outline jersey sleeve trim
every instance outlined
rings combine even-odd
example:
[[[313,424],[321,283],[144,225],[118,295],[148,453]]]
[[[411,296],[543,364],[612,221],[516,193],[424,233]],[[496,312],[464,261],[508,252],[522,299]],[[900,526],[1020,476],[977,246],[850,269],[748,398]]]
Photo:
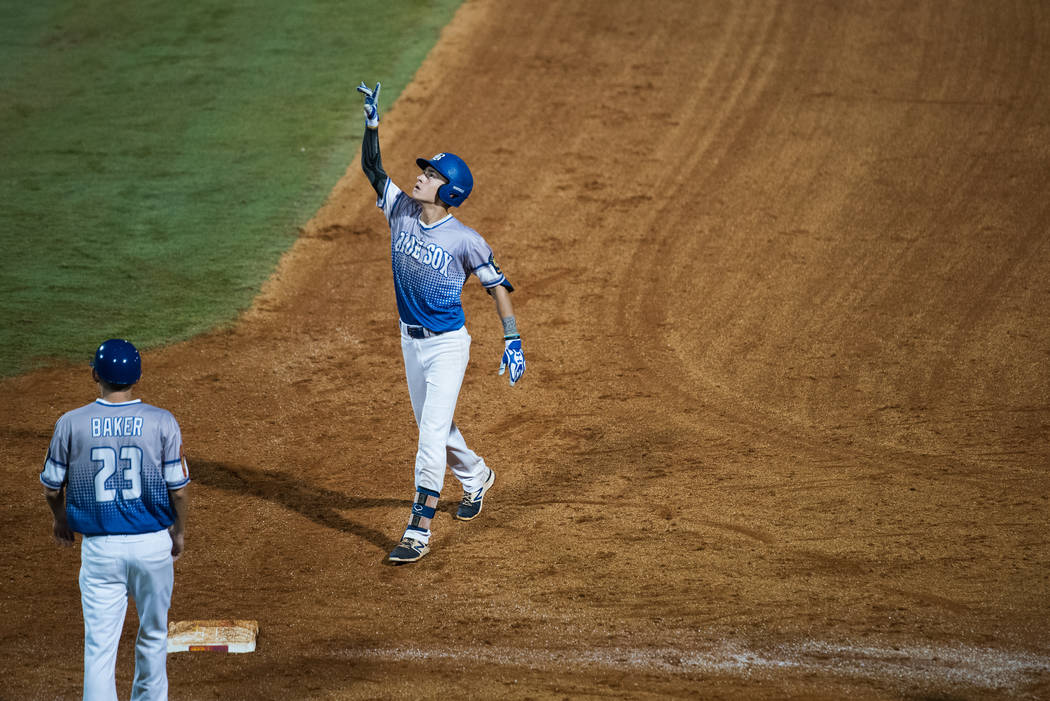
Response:
[[[190,482],[189,471],[184,456],[176,460],[164,462],[163,470],[164,478],[168,488],[172,490],[181,488]]]
[[[64,482],[60,483],[55,483],[48,479],[42,474],[40,476],[40,481],[44,486],[54,490],[60,490],[64,486]]]
[[[166,483],[167,489],[171,491],[176,491],[183,488],[188,485],[192,481],[188,478],[186,478],[176,483],[168,482]]]
[[[472,271],[478,278],[481,283],[487,290],[501,285],[511,291],[515,290],[491,256],[488,261],[474,268]]]
[[[49,456],[45,462],[44,468],[41,472],[39,478],[42,484],[47,487],[53,489],[61,489],[65,483],[68,469],[67,465],[53,459]]]

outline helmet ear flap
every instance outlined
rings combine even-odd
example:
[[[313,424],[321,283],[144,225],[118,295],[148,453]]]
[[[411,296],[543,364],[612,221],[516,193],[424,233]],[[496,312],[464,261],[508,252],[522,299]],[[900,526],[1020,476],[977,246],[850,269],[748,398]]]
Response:
[[[451,182],[441,186],[438,191],[438,196],[445,204],[453,207],[458,206],[466,198],[461,192],[457,192],[456,189]]]

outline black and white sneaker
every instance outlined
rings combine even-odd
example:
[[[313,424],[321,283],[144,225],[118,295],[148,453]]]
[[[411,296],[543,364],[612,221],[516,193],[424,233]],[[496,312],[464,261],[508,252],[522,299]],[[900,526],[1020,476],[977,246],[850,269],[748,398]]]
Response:
[[[405,536],[398,545],[388,556],[388,561],[399,563],[408,563],[417,561],[429,552],[429,548],[428,544],[422,542]]]
[[[490,469],[486,480],[480,489],[473,492],[464,494],[454,517],[459,520],[466,521],[472,520],[479,515],[482,509],[485,493],[490,489],[494,482],[494,472]]]

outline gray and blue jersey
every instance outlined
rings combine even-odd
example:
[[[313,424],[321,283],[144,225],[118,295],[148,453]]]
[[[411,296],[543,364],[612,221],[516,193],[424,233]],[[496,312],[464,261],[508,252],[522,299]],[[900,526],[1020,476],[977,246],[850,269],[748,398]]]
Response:
[[[402,322],[440,332],[457,330],[464,325],[465,319],[461,303],[462,287],[471,273],[475,274],[486,289],[501,285],[513,289],[494,261],[492,249],[478,232],[460,222],[450,214],[432,225],[424,225],[419,218],[423,207],[387,178],[383,193],[376,204],[383,210],[391,229],[391,260],[398,311]]]
[[[182,448],[181,430],[171,412],[136,400],[122,403],[112,403],[100,400],[66,413],[57,421],[40,480],[47,487],[58,490],[67,484],[66,505],[67,519],[72,530],[87,535],[106,535],[151,533],[167,528],[175,521],[167,490],[183,488],[190,480]]]

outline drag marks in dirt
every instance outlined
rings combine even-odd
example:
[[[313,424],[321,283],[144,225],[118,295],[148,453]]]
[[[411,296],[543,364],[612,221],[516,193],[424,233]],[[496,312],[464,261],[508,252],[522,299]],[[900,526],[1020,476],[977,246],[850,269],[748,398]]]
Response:
[[[375,659],[398,662],[443,662],[549,670],[563,673],[579,668],[651,673],[676,676],[723,675],[753,679],[775,679],[780,674],[805,674],[866,680],[904,691],[943,690],[946,686],[956,692],[976,689],[1009,692],[1012,698],[1035,698],[1024,691],[1050,672],[1050,656],[1022,650],[1009,650],[953,644],[938,646],[919,644],[902,645],[860,641],[840,643],[813,639],[765,646],[752,646],[742,641],[718,641],[693,649],[669,647],[635,648],[628,647],[545,649],[496,646],[470,646],[427,648],[412,647],[344,650],[337,656],[353,660]]]

